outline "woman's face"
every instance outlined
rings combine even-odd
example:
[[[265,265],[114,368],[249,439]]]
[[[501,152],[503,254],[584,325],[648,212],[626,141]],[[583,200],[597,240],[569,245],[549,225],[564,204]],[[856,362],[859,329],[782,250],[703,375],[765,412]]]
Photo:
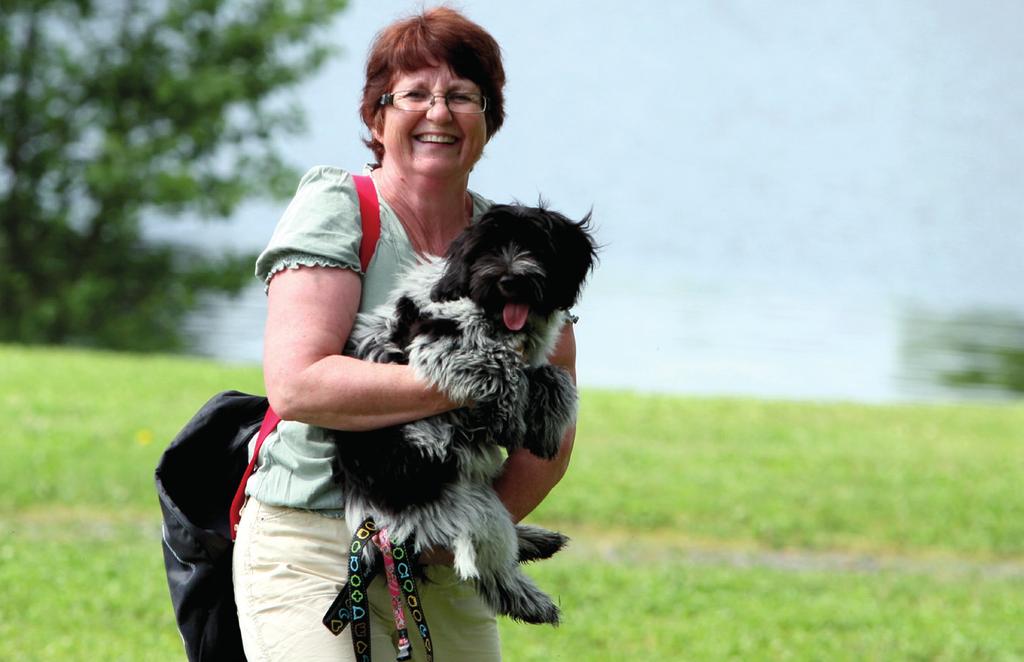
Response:
[[[388,105],[383,112],[383,127],[374,130],[374,137],[382,143],[385,151],[382,166],[424,176],[437,177],[466,177],[481,155],[487,139],[485,114],[450,113],[442,97],[438,97],[431,108],[425,111],[404,111]],[[390,88],[391,92],[414,90],[440,95],[456,92],[480,93],[480,88],[473,82],[455,76],[447,66],[437,66],[399,74]]]

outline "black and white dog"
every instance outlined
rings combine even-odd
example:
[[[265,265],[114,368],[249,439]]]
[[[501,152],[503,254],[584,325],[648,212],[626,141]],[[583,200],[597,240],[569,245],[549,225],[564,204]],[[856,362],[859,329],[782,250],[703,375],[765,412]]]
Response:
[[[388,304],[358,316],[345,353],[376,362],[409,364],[419,377],[467,407],[403,425],[366,433],[338,433],[335,437],[348,522],[359,523],[369,516],[395,540],[412,541],[415,553],[437,546],[453,550],[455,572],[465,580],[475,580],[481,596],[496,612],[525,622],[558,624],[559,611],[551,599],[517,568],[519,562],[548,558],[567,543],[565,536],[536,526],[515,525],[491,485],[504,464],[501,449],[524,448],[546,460],[558,454],[562,437],[576,416],[577,392],[569,373],[546,362],[594,263],[596,248],[589,231],[589,216],[578,223],[543,207],[495,205],[454,240],[445,259],[433,259],[410,270]]]

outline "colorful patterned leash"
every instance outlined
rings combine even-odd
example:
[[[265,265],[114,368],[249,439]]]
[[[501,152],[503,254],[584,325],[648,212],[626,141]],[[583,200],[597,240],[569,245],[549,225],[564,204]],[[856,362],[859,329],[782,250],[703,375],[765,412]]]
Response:
[[[395,554],[386,529],[382,529],[372,538],[374,542],[382,552],[386,578],[391,599],[393,617],[398,637],[397,646],[397,662],[408,660],[412,657],[411,647],[402,604],[402,593],[398,579],[398,571],[396,571]],[[404,558],[404,550],[399,552],[400,556],[399,561],[404,577],[410,576],[408,563]]]
[[[427,662],[433,662],[433,650],[432,641],[411,567],[412,560],[407,548],[403,543],[389,540],[384,530],[379,532],[372,518],[368,518],[356,529],[350,548],[348,581],[323,618],[323,624],[336,636],[342,632],[348,624],[352,624],[353,648],[357,662],[370,662],[370,634],[369,609],[367,587],[376,573],[372,570],[364,572],[362,565],[362,554],[368,541],[376,543],[382,550],[395,622],[399,637],[398,661],[411,659],[411,648],[399,590],[423,640]]]
[[[368,518],[355,530],[350,547],[349,568],[348,578],[345,587],[341,590],[322,620],[323,624],[337,637],[351,622],[352,630],[353,648],[357,662],[371,662],[370,651],[370,632],[367,588],[375,573],[371,570],[364,572],[361,559],[362,553],[367,543],[371,541],[376,532],[376,526],[372,518]]]
[[[390,541],[393,549],[393,557],[397,562],[397,579],[401,579],[400,586],[405,603],[421,637],[426,655],[426,662],[434,662],[432,640],[426,619],[423,604],[418,592],[416,581],[411,571],[413,560],[404,542]]]

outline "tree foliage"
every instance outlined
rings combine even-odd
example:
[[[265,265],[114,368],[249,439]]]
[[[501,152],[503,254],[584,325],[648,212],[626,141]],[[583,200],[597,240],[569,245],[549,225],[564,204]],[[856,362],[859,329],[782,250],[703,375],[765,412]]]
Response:
[[[143,236],[143,218],[175,219],[187,213],[210,219],[226,218],[248,196],[284,195],[296,178],[274,148],[274,137],[303,128],[302,113],[282,94],[318,68],[332,52],[323,31],[346,0],[0,0],[0,341],[79,344],[130,349],[167,349],[181,346],[183,317],[208,293],[237,292],[251,277],[252,255],[207,255],[180,242],[156,242]]]

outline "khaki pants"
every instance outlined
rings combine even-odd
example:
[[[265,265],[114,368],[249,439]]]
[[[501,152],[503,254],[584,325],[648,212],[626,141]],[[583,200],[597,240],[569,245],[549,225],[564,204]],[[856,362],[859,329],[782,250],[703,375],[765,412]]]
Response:
[[[234,589],[245,653],[250,662],[276,662],[292,660],[333,662],[354,660],[349,628],[335,638],[320,621],[345,583],[351,532],[344,521],[305,511],[266,505],[250,498],[244,508],[233,554]],[[431,634],[436,662],[492,662],[501,660],[499,635],[495,617],[477,595],[471,584],[459,581],[450,567],[428,566],[426,582],[420,582],[419,589]],[[369,592],[373,662],[395,660],[394,629],[390,598],[382,576],[372,582]],[[418,633],[409,627],[415,662],[427,660]]]

